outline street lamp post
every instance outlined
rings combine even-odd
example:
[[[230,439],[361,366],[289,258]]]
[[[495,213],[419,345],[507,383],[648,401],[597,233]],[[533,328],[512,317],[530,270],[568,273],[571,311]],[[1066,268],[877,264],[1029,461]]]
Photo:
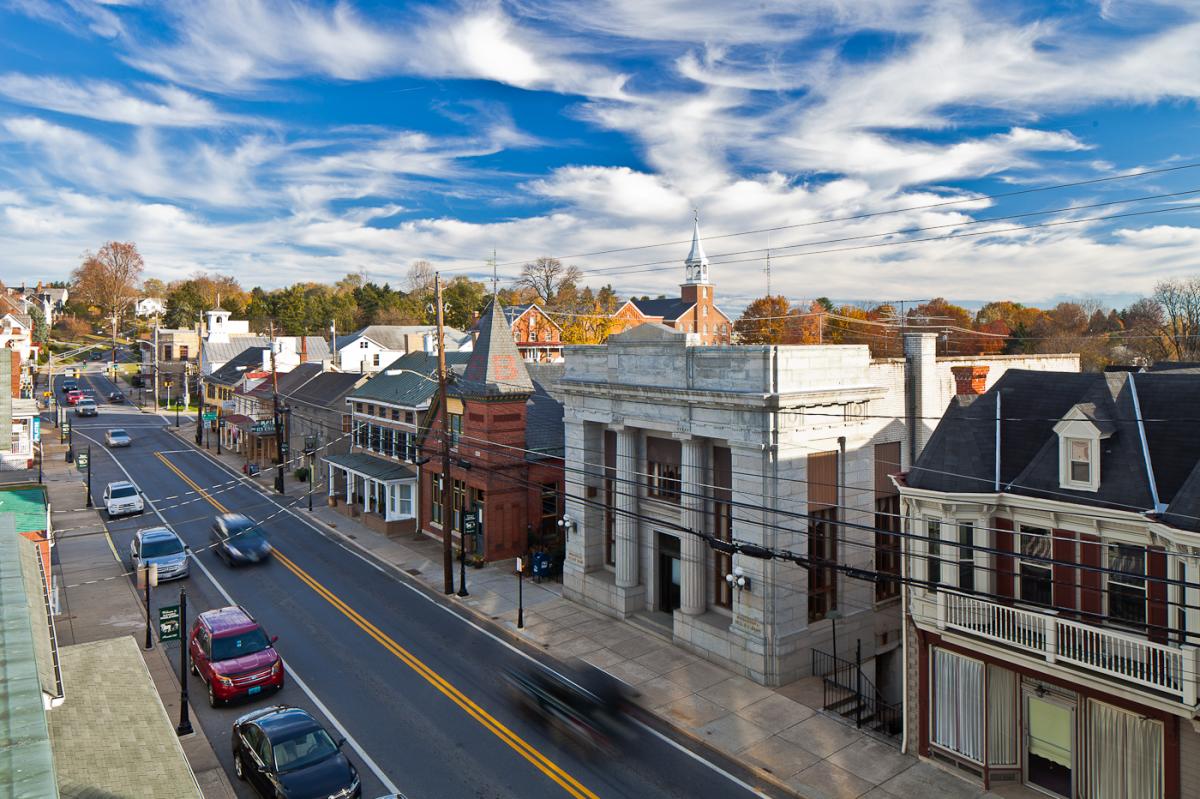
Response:
[[[519,630],[524,627],[523,604],[523,581],[524,559],[519,556],[516,560],[516,567],[518,579],[518,603],[517,626]]]
[[[189,719],[188,694],[188,678],[187,674],[189,655],[187,633],[187,596],[185,588],[181,588],[179,601],[180,613],[180,671],[179,678],[181,690],[180,722],[176,729],[177,735],[182,736],[191,734],[193,729]]]
[[[91,445],[87,446],[87,494],[85,507],[89,508],[93,507],[92,492],[92,481],[91,483],[92,472]]]
[[[139,577],[145,592],[144,597],[146,617],[145,638],[145,650],[153,649],[151,610],[151,587],[157,584],[157,564],[151,563],[142,565],[138,570]]]
[[[314,481],[315,459],[316,437],[308,434],[305,438],[305,454],[308,459],[308,480],[309,484],[308,499],[308,509],[310,513],[313,512],[313,503]]]

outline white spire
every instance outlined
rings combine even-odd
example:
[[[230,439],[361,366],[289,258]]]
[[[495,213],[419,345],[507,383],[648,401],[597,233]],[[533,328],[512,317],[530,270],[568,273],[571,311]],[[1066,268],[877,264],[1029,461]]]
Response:
[[[698,211],[694,209],[694,229],[691,249],[685,263],[685,282],[692,284],[707,284],[709,262],[701,243],[698,222]]]

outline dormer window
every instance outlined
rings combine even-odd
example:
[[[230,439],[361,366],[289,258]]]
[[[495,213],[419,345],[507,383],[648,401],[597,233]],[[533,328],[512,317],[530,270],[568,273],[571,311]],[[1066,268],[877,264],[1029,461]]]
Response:
[[[1075,405],[1054,428],[1058,436],[1059,486],[1064,489],[1093,492],[1099,491],[1101,476],[1101,443],[1115,433],[1112,422],[1100,416],[1093,404]]]
[[[1090,484],[1091,480],[1091,450],[1090,441],[1082,439],[1072,439],[1067,440],[1068,469],[1070,482]]]

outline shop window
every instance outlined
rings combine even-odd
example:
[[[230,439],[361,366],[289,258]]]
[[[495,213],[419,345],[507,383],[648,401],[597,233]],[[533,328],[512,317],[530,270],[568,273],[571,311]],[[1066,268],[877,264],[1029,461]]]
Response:
[[[453,489],[452,506],[452,529],[456,531],[462,531],[463,512],[466,507],[466,486],[464,482],[459,480],[452,480]]]
[[[982,662],[961,656],[936,647],[932,651],[931,677],[932,713],[930,739],[932,743],[977,763],[982,763],[984,755],[984,668]]]

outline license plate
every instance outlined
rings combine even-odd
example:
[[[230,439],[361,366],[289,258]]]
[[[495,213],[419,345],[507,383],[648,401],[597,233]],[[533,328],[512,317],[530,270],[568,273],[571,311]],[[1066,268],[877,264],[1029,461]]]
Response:
[[[261,686],[253,686],[248,689],[248,694],[251,695],[257,694],[261,692],[262,688]]]

